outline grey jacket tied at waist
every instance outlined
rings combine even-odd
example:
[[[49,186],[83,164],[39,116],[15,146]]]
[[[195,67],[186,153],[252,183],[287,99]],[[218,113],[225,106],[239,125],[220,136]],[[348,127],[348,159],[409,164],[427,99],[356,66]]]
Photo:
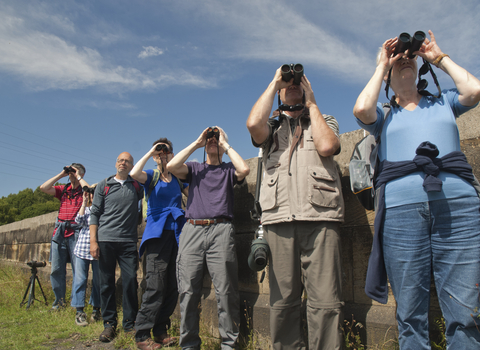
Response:
[[[52,241],[60,245],[62,244],[65,238],[65,230],[70,229],[74,230],[75,232],[74,234],[76,238],[81,228],[82,227],[71,221],[65,220],[59,220],[57,216],[55,223],[55,233],[52,238]]]
[[[366,279],[365,290],[366,294],[372,299],[386,305],[388,298],[387,275],[383,256],[382,241],[383,226],[385,211],[385,185],[390,181],[420,170],[426,174],[423,185],[427,192],[435,191],[439,192],[442,188],[442,181],[436,177],[442,170],[454,174],[471,183],[479,194],[480,192],[480,187],[464,154],[460,151],[456,151],[449,153],[441,158],[437,158],[439,154],[437,146],[427,141],[421,143],[417,149],[415,158],[411,161],[404,161],[392,162],[385,160],[381,162],[374,183],[377,197],[376,200],[377,205],[374,226],[374,236],[372,246],[372,251],[369,260]]]

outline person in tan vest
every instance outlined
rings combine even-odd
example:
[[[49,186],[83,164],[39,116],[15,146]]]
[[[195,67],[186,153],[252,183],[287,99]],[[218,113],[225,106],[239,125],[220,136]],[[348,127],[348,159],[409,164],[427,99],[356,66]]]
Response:
[[[332,157],[340,151],[339,128],[334,116],[322,114],[317,105],[309,80],[303,75],[299,85],[295,85],[293,77],[290,81],[282,81],[282,71],[279,67],[272,81],[253,107],[247,121],[247,127],[251,135],[253,146],[263,148],[263,165],[265,172],[261,187],[260,198],[264,236],[270,246],[271,254],[269,265],[270,299],[270,326],[273,349],[306,349],[302,336],[302,294],[305,289],[307,295],[308,349],[341,349],[342,339],[343,303],[341,276],[340,225],[344,217],[344,207],[339,174]],[[282,104],[274,113],[273,117],[269,118],[275,97],[278,92]]]

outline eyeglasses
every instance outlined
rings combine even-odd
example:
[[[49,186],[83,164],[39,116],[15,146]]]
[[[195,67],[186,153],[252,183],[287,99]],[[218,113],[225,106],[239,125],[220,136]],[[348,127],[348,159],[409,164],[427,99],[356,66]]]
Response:
[[[122,163],[131,164],[131,161],[127,159],[117,159],[117,163],[121,164]]]

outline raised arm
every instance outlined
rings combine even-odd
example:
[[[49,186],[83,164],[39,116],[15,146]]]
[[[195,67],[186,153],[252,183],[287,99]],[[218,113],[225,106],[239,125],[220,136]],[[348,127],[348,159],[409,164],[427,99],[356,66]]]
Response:
[[[365,124],[372,124],[377,120],[376,107],[384,78],[388,73],[394,62],[401,58],[403,55],[397,55],[393,57],[392,56],[395,50],[395,46],[397,42],[397,38],[386,40],[381,48],[377,65],[374,74],[358,97],[353,110],[353,114]]]
[[[131,171],[130,174],[131,177],[143,184],[146,182],[148,177],[146,172],[142,170],[144,168],[146,163],[150,158],[151,157],[159,153],[156,149],[157,144],[155,144],[135,165]]]
[[[301,86],[305,94],[305,107],[309,109],[312,129],[312,135],[315,146],[319,155],[326,157],[334,155],[340,146],[340,140],[336,133],[329,127],[324,118],[317,105],[311,85],[306,76],[303,76],[301,82]],[[336,130],[337,134],[338,130]]]
[[[197,139],[197,140],[191,143],[191,144],[181,151],[170,160],[167,165],[167,170],[173,174],[179,179],[183,180],[187,177],[188,173],[188,167],[185,163],[192,153],[196,150],[205,146],[207,132],[208,128],[206,128]]]
[[[435,39],[433,32],[429,29],[430,40],[426,37],[424,44],[417,53],[421,57],[426,59],[429,63],[434,64],[441,69],[452,78],[459,93],[459,102],[465,106],[472,106],[480,101],[480,81],[466,70],[455,63],[449,56],[445,55],[439,47]]]
[[[269,131],[267,124],[272,108],[275,96],[278,91],[293,84],[293,79],[289,82],[282,81],[281,68],[278,68],[272,81],[267,88],[254,105],[247,120],[247,127],[255,143],[260,144],[264,142],[268,137]]]
[[[229,157],[231,161],[235,168],[235,174],[238,181],[242,180],[249,174],[250,170],[249,166],[247,164],[241,156],[226,142],[224,130],[220,128],[219,146],[222,147],[225,152]]]
[[[68,176],[68,173],[63,170],[62,171],[62,172],[46,181],[40,186],[40,190],[45,193],[51,195],[55,196],[55,188],[53,187],[55,183],[57,183],[60,179]]]

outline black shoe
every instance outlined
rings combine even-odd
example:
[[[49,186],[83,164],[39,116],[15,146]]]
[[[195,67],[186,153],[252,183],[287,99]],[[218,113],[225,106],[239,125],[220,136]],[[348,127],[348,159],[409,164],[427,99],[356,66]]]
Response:
[[[99,337],[99,340],[103,342],[110,342],[114,339],[116,335],[116,331],[115,328],[111,327],[106,327]]]

